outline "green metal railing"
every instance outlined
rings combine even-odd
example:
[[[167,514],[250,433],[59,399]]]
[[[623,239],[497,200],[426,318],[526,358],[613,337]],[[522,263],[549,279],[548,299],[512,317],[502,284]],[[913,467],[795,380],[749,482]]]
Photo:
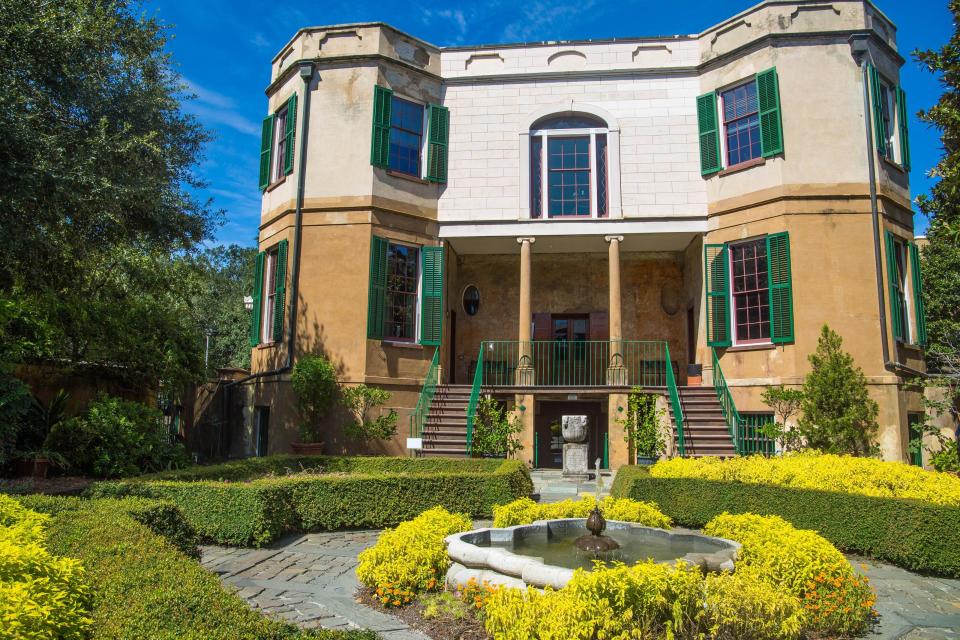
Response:
[[[416,438],[422,436],[424,426],[439,380],[439,361],[440,349],[437,348],[432,359],[425,378],[423,388],[414,411],[410,417],[410,437]]]
[[[475,373],[467,410],[467,418],[466,451],[468,456],[472,456],[473,429],[477,406],[479,400],[482,383],[482,376],[484,356],[482,348],[478,355],[477,366]]]
[[[481,343],[481,355],[474,366],[481,386],[593,387],[626,386],[662,387],[667,385],[667,369],[671,369],[666,341],[554,341],[538,340],[534,341],[485,341]]]
[[[762,453],[768,455],[775,452],[775,443],[759,434],[759,427],[770,420],[765,417],[758,417],[758,415],[742,415],[738,412],[721,368],[716,350],[712,348],[713,376],[713,382],[735,450],[738,455],[749,455],[757,453]]]
[[[665,350],[666,376],[667,387],[677,433],[678,450],[681,457],[685,456],[684,417],[673,370],[670,359],[669,347],[667,343],[664,343]]]

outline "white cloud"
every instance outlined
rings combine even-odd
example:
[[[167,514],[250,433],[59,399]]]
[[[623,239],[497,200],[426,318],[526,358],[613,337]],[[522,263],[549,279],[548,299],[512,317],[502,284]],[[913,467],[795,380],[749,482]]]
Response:
[[[268,49],[270,46],[270,42],[262,33],[258,32],[250,39],[250,43],[254,45],[257,49]]]
[[[196,98],[184,103],[184,109],[195,115],[207,124],[214,124],[223,125],[245,134],[260,136],[260,126],[244,116],[237,110],[235,101],[229,97],[184,78],[183,80],[189,91],[195,94]]]
[[[535,0],[521,5],[521,17],[507,24],[502,31],[502,38],[504,42],[515,42],[556,39],[556,34],[575,22],[583,15],[591,12],[598,4],[597,0],[583,0],[577,3],[561,4],[555,4],[542,0]]]

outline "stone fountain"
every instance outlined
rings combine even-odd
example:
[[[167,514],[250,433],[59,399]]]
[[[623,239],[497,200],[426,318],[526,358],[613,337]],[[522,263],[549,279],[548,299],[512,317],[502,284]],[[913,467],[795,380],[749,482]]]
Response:
[[[601,459],[598,458],[595,463],[597,487],[596,505],[589,515],[585,523],[586,529],[591,533],[579,537],[574,542],[575,546],[580,550],[591,554],[595,557],[601,557],[605,554],[620,548],[620,544],[615,540],[602,534],[606,527],[606,522],[601,513],[599,506],[603,483],[601,472]]]

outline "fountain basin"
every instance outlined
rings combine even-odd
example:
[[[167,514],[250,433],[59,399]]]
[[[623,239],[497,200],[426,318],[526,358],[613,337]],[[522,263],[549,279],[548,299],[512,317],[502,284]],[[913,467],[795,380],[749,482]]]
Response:
[[[592,569],[595,558],[605,562],[619,561],[629,564],[649,559],[659,563],[672,564],[680,560],[699,567],[706,572],[733,571],[740,545],[734,541],[707,536],[690,531],[669,531],[621,521],[607,521],[606,535],[620,543],[620,549],[597,557],[578,551],[574,543],[577,538],[588,533],[585,518],[536,521],[532,524],[501,528],[488,528],[452,535],[446,539],[447,551],[453,563],[447,573],[446,580],[448,587],[455,588],[466,584],[471,578],[479,582],[523,588],[527,586],[561,588],[571,579],[576,568]]]

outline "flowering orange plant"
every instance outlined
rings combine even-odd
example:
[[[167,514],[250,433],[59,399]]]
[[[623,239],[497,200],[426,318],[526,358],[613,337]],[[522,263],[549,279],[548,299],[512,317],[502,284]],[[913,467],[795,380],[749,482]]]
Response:
[[[810,627],[815,629],[828,630],[833,634],[850,635],[858,635],[864,632],[874,615],[873,607],[875,600],[875,596],[866,577],[853,574],[831,576],[821,572],[806,583],[801,599]]]
[[[457,586],[456,595],[460,600],[479,611],[483,609],[487,601],[496,591],[497,587],[493,586],[489,581],[485,580],[481,583],[472,577],[463,585]]]

